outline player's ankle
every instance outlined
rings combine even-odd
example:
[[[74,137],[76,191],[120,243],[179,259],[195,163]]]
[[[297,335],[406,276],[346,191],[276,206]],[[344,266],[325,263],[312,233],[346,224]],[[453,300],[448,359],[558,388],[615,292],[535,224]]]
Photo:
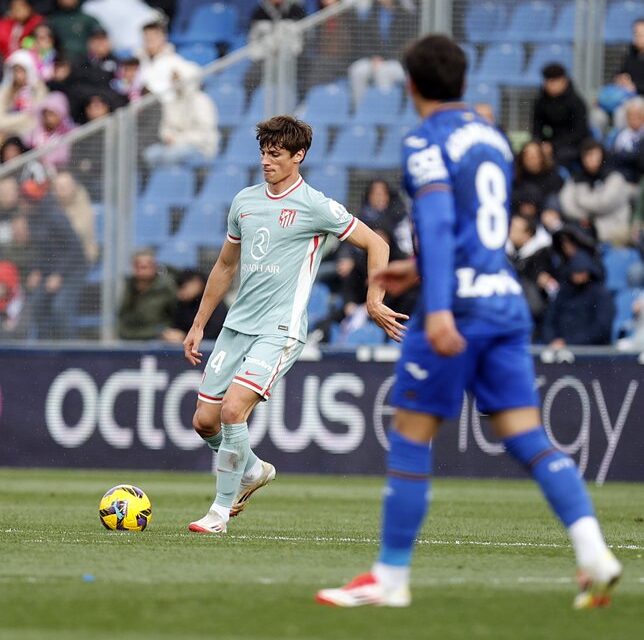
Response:
[[[584,568],[591,567],[602,560],[606,556],[608,549],[600,529],[597,519],[593,516],[584,516],[576,521],[568,527],[568,531],[575,554],[578,568]]]
[[[230,515],[230,508],[225,506],[220,505],[215,502],[214,501],[209,510],[214,512],[222,518],[223,522],[228,522]]]
[[[258,458],[253,465],[249,470],[245,472],[242,478],[242,482],[249,483],[255,482],[259,479],[261,475],[263,470],[262,461]]]
[[[387,591],[393,591],[409,585],[410,571],[410,566],[397,566],[385,564],[381,562],[376,562],[373,566],[372,573]]]

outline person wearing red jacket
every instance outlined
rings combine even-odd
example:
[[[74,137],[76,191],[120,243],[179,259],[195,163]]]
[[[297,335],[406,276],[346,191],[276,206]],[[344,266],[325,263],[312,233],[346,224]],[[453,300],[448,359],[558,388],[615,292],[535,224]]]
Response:
[[[0,54],[4,60],[12,53],[21,47],[25,39],[31,35],[36,27],[43,22],[43,17],[35,12],[33,8],[31,0],[10,0],[9,7],[7,14],[4,18],[0,19]]]

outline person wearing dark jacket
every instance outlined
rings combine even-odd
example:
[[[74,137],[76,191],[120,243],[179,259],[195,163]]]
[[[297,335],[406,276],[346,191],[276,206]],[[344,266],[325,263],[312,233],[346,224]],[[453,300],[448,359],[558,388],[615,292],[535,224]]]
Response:
[[[564,182],[557,169],[547,157],[540,143],[534,139],[524,145],[517,156],[515,166],[515,177],[512,190],[512,197],[513,207],[524,201],[530,201],[534,199],[538,209],[542,209],[549,197],[559,192]]]
[[[590,135],[587,119],[587,109],[583,100],[576,91],[563,66],[557,63],[545,65],[542,71],[544,81],[541,91],[534,104],[533,110],[532,133],[536,140],[551,145],[557,162],[569,170],[573,169],[579,161],[579,144]]]
[[[75,232],[66,216],[58,206],[52,196],[48,194],[41,198],[33,194],[26,198],[26,215],[28,231],[28,242],[33,253],[34,260],[26,280],[26,287],[30,304],[33,324],[30,330],[30,337],[41,339],[69,339],[73,337],[73,323],[77,313],[84,281],[88,268],[81,240]]]
[[[85,55],[88,38],[96,29],[100,27],[100,23],[93,17],[81,10],[81,0],[56,0],[56,10],[49,16],[47,20],[62,43],[65,53],[72,58],[81,58]]]
[[[161,339],[163,333],[172,323],[176,306],[175,284],[169,276],[158,272],[158,267],[154,253],[148,250],[140,250],[134,254],[132,263],[133,269],[133,274],[127,281],[118,314],[118,334],[120,338],[128,340],[146,340]]]
[[[603,270],[600,264],[588,249],[576,242],[575,237],[563,231],[556,239],[555,245],[563,255],[564,261],[562,272],[563,277],[558,294],[548,308],[543,329],[543,340],[553,348],[558,349],[570,345],[610,345],[613,318],[616,312],[610,291],[603,285]]]
[[[644,17],[635,21],[633,25],[633,41],[621,64],[619,73],[614,82],[628,91],[635,92],[640,95],[644,95]]]

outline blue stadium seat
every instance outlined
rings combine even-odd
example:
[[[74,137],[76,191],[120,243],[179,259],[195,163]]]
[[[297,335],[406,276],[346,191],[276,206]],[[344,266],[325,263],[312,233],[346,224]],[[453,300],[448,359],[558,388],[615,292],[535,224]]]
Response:
[[[243,88],[238,84],[229,83],[219,84],[214,84],[210,83],[205,88],[206,92],[211,98],[217,107],[219,126],[226,127],[231,127],[236,126],[241,122],[245,103],[245,94]]]
[[[502,4],[492,1],[485,2],[475,2],[470,4],[465,17],[465,31],[466,39],[471,42],[475,42],[484,43],[496,40],[503,31],[507,19],[506,9]]]
[[[313,168],[307,171],[306,176],[307,183],[311,185],[314,189],[319,190],[327,196],[341,203],[346,203],[348,195],[349,178],[348,173],[345,168],[328,164],[319,168]]]
[[[255,128],[249,125],[243,125],[235,130],[230,137],[225,154],[221,158],[221,162],[237,165],[241,167],[256,167],[259,162],[259,151]]]
[[[319,283],[315,283],[312,288],[307,310],[309,323],[309,330],[315,326],[319,322],[327,317],[329,312],[329,307],[331,296],[330,290],[326,285]]]
[[[469,43],[460,42],[459,45],[464,52],[468,63],[468,72],[475,72],[476,66],[477,68],[478,58],[476,48],[473,44]]]
[[[266,109],[265,105],[266,97],[266,89],[263,85],[256,88],[251,96],[247,111],[244,115],[244,122],[254,124],[262,120],[266,117]]]
[[[196,202],[213,202],[223,204],[227,206],[231,203],[235,195],[242,189],[248,186],[248,174],[247,169],[243,169],[238,166],[230,164],[222,165],[218,164],[211,171],[206,178],[197,198]],[[255,152],[257,151],[256,142],[255,140]]]
[[[352,125],[340,131],[334,146],[329,156],[329,162],[333,164],[346,166],[359,167],[364,166],[363,163],[374,155],[376,149],[377,133],[373,126]]]
[[[545,41],[549,41],[553,20],[554,13],[552,3],[541,0],[529,0],[528,2],[524,2],[517,5],[511,17],[508,25],[503,35],[503,39],[507,41],[521,43],[526,42]]]
[[[171,238],[161,246],[156,255],[157,261],[162,264],[169,265],[178,268],[193,268],[197,266],[197,247],[191,242],[178,238]]]
[[[174,36],[174,40],[179,43],[204,42],[208,43],[223,42],[232,42],[237,34],[237,12],[235,8],[219,2],[196,7],[190,18],[186,30]]]
[[[402,154],[401,155],[402,140],[408,131],[408,126],[398,124],[387,128],[377,154],[370,159],[366,157],[361,166],[376,169],[398,169],[400,165]]]
[[[307,167],[315,166],[326,163],[328,155],[329,139],[329,133],[327,128],[323,126],[315,126],[313,133],[313,142],[311,147],[307,154],[304,162]]]
[[[174,166],[170,167],[162,167],[155,170],[152,174],[142,197],[145,202],[162,203],[171,206],[185,206],[192,200],[195,190],[195,177],[193,171],[180,166]]]
[[[165,203],[141,200],[137,205],[134,223],[134,241],[136,247],[159,246],[168,240],[170,233],[170,219],[169,206]]]
[[[632,37],[632,24],[637,19],[642,18],[644,12],[641,1],[631,0],[623,0],[609,5],[606,14],[604,36],[606,44],[617,44],[630,42]]]
[[[614,299],[615,303],[615,316],[613,321],[612,334],[612,341],[614,342],[618,339],[626,336],[630,334],[633,328],[633,322],[634,318],[632,308],[633,304],[640,294],[642,290],[629,288],[621,291],[617,292]]]
[[[620,248],[607,246],[602,256],[602,260],[606,271],[606,283],[607,288],[614,292],[618,292],[624,290],[628,287],[628,272],[630,267],[634,264],[640,262],[640,257],[638,251],[632,248]]]
[[[561,63],[571,75],[573,68],[573,52],[572,45],[566,44],[553,43],[535,46],[531,59],[520,81],[521,84],[530,85],[540,85],[542,81],[541,71],[544,66],[550,63],[555,62]]]
[[[349,120],[350,104],[349,92],[345,83],[338,82],[324,85],[313,86],[308,92],[304,102],[304,107],[301,117],[306,121],[314,125],[343,125]]]
[[[184,32],[187,28],[190,22],[190,20],[196,8],[202,5],[211,4],[213,0],[180,0],[177,4],[177,10],[174,19],[173,31],[170,38],[174,41],[174,37]]]
[[[177,50],[179,54],[188,60],[194,62],[200,66],[204,66],[215,60],[218,56],[214,45],[209,43],[197,42],[181,45],[180,45]]]
[[[363,325],[363,326],[348,333],[343,333],[339,325],[332,325],[331,332],[330,341],[332,345],[344,346],[379,345],[384,344],[385,335],[384,331],[373,322],[369,321]]]
[[[408,98],[405,103],[400,119],[401,125],[409,129],[410,129],[418,125],[420,121],[420,118],[415,109],[413,102]]]
[[[225,203],[219,201],[199,200],[191,205],[182,221],[179,229],[174,238],[199,246],[222,246],[226,236],[225,227],[228,208]]]
[[[472,106],[478,103],[489,103],[492,107],[494,113],[498,116],[500,112],[500,106],[501,102],[499,89],[497,85],[478,81],[472,78],[473,82],[468,82],[463,98],[464,102]]]
[[[371,125],[383,124],[386,125],[394,124],[400,121],[402,102],[402,90],[400,86],[393,86],[390,90],[384,91],[376,87],[369,87],[362,98],[356,109],[353,120],[356,124]]]
[[[520,79],[524,65],[524,50],[522,46],[516,43],[505,42],[490,45],[483,54],[481,62],[477,72],[475,76],[477,80],[494,83],[507,84],[511,85],[515,80]]]
[[[575,14],[576,10],[575,1],[568,3],[561,7],[555,19],[554,26],[551,33],[549,34],[551,42],[565,42],[572,43],[575,32]]]

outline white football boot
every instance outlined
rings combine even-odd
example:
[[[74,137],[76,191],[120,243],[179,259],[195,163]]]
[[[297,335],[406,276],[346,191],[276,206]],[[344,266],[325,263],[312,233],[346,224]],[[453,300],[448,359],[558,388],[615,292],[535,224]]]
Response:
[[[209,510],[207,514],[200,519],[189,524],[188,529],[193,532],[208,534],[225,534],[227,530],[227,526],[222,516],[213,510]]]
[[[320,590],[316,596],[316,601],[321,604],[342,607],[355,607],[367,605],[386,607],[408,607],[411,603],[411,594],[408,586],[404,585],[388,591],[379,580],[371,573],[366,573],[358,576],[344,586],[339,588]]]
[[[244,510],[247,505],[248,501],[254,492],[270,483],[276,477],[276,471],[274,466],[266,461],[261,461],[262,471],[259,477],[253,481],[244,482],[243,477],[241,482],[239,491],[230,511],[230,517],[235,517]]]
[[[608,551],[592,566],[580,568],[577,573],[577,579],[580,590],[579,594],[574,598],[573,609],[589,609],[608,606],[611,601],[611,595],[622,574],[622,566],[612,553]]]

